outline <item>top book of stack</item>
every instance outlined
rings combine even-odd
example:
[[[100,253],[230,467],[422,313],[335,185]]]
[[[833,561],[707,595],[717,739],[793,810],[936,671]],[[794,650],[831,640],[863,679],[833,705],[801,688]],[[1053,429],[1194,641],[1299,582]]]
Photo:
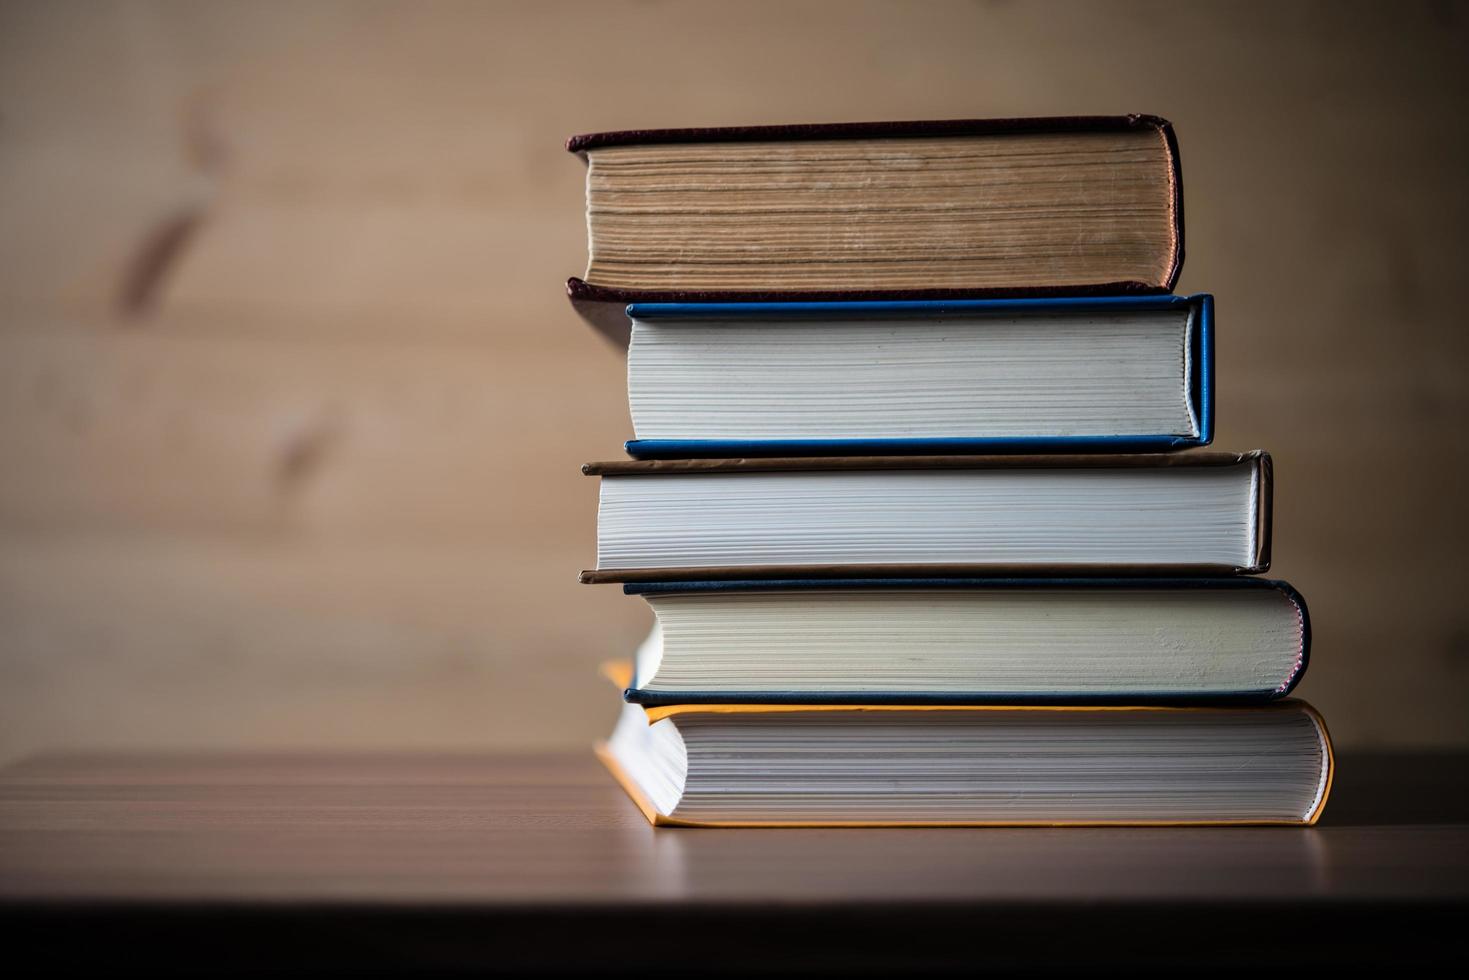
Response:
[[[925,300],[1164,293],[1172,290],[1184,258],[1180,163],[1171,126],[1157,116],[1122,116],[641,130],[581,135],[568,140],[568,149],[586,158],[589,259],[585,277],[568,281],[570,297],[582,315],[620,344],[627,342],[626,304],[773,301]]]

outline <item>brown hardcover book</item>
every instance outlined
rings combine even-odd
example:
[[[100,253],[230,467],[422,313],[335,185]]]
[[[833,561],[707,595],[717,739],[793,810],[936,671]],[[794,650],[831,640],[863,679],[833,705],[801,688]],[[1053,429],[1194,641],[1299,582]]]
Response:
[[[1176,281],[1184,256],[1182,188],[1177,144],[1169,123],[1152,115],[890,122],[621,131],[572,136],[566,147],[587,161],[589,256],[586,274],[567,283],[577,311],[620,344],[628,329],[621,308],[631,302],[906,299],[1168,292]]]
[[[598,528],[598,567],[581,574],[583,583],[813,577],[858,578],[924,578],[966,576],[1253,574],[1269,569],[1273,468],[1268,453],[1255,451],[1095,456],[989,456],[769,458],[618,461],[586,464],[582,472],[602,478]]]

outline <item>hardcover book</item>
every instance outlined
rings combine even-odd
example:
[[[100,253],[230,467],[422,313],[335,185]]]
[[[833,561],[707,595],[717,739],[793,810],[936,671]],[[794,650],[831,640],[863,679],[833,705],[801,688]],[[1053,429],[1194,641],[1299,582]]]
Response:
[[[1333,766],[1329,736],[1319,715],[1303,702],[1287,700],[1250,708],[1134,706],[1032,707],[744,705],[679,705],[647,709],[628,703],[610,739],[597,752],[648,819],[656,825],[736,827],[837,826],[1304,825],[1315,823],[1329,795]]]
[[[641,458],[1021,452],[1160,451],[1206,445],[1213,438],[1213,298],[1199,295],[998,300],[814,303],[642,304],[629,306],[628,396],[636,438],[625,446],[630,455]]]
[[[621,308],[630,302],[690,302],[807,299],[831,300],[1169,292],[1184,261],[1182,187],[1177,146],[1170,124],[1156,116],[1133,116],[890,122],[604,132],[572,137],[567,148],[586,159],[589,255],[586,273],[567,284],[574,306],[610,335],[626,337]]]
[[[601,477],[596,570],[582,572],[582,582],[790,578],[906,578],[1079,575],[1098,576],[1241,574],[1265,571],[1269,565],[1272,468],[1267,453],[1192,452],[1179,454],[1036,456],[820,457],[619,461],[587,464],[583,472]]]
[[[1294,688],[1306,670],[1311,639],[1305,601],[1286,583],[1252,578],[1221,579],[952,579],[716,581],[627,584],[623,591],[646,599],[657,618],[654,630],[638,651],[624,698],[643,705],[738,703],[899,704],[1254,702],[1278,699]]]

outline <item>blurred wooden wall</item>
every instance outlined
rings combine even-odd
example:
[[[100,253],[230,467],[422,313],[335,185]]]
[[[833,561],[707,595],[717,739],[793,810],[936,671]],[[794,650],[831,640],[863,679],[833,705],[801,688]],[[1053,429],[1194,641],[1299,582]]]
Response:
[[[607,3],[3,3],[0,26],[0,758],[53,746],[583,746],[607,727],[616,709],[593,666],[629,649],[647,625],[641,602],[573,583],[593,552],[595,485],[576,471],[583,459],[615,455],[628,432],[620,357],[578,325],[560,291],[585,260],[581,165],[560,149],[570,132],[614,127],[1142,111],[1170,116],[1181,136],[1189,252],[1180,290],[1217,293],[1220,447],[1272,449],[1278,472],[1276,567],[1311,599],[1317,644],[1302,694],[1318,703],[1345,745],[1469,741],[1469,614],[1465,607],[1466,376],[1469,342],[1463,316],[1468,8],[1459,4]]]

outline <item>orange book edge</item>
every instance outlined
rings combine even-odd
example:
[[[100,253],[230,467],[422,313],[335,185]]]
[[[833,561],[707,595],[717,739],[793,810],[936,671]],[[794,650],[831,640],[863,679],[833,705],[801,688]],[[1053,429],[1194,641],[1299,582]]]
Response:
[[[1255,820],[1141,821],[1137,820],[1015,821],[689,821],[660,814],[614,757],[606,740],[594,744],[594,753],[649,822],[656,827],[765,828],[1028,827],[1197,827],[1264,826],[1308,827],[1316,823],[1324,809],[1333,784],[1335,765],[1334,751],[1325,720],[1315,708],[1303,701],[1289,699],[1260,706],[1254,711],[1301,707],[1312,718],[1321,740],[1324,759],[1323,772],[1315,801],[1309,812],[1300,820]],[[1187,712],[1240,710],[1236,708],[1210,706],[1188,707],[1153,705],[1126,706],[992,705],[810,705],[721,704],[717,705],[674,705],[643,709],[650,723],[687,713],[778,713],[828,711],[863,712],[907,711],[992,711]],[[601,665],[599,673],[623,690],[631,683],[633,669],[630,661],[607,661]]]
[[[608,660],[600,664],[598,671],[601,676],[613,684],[620,693],[631,687],[634,673],[634,663],[630,660]]]

